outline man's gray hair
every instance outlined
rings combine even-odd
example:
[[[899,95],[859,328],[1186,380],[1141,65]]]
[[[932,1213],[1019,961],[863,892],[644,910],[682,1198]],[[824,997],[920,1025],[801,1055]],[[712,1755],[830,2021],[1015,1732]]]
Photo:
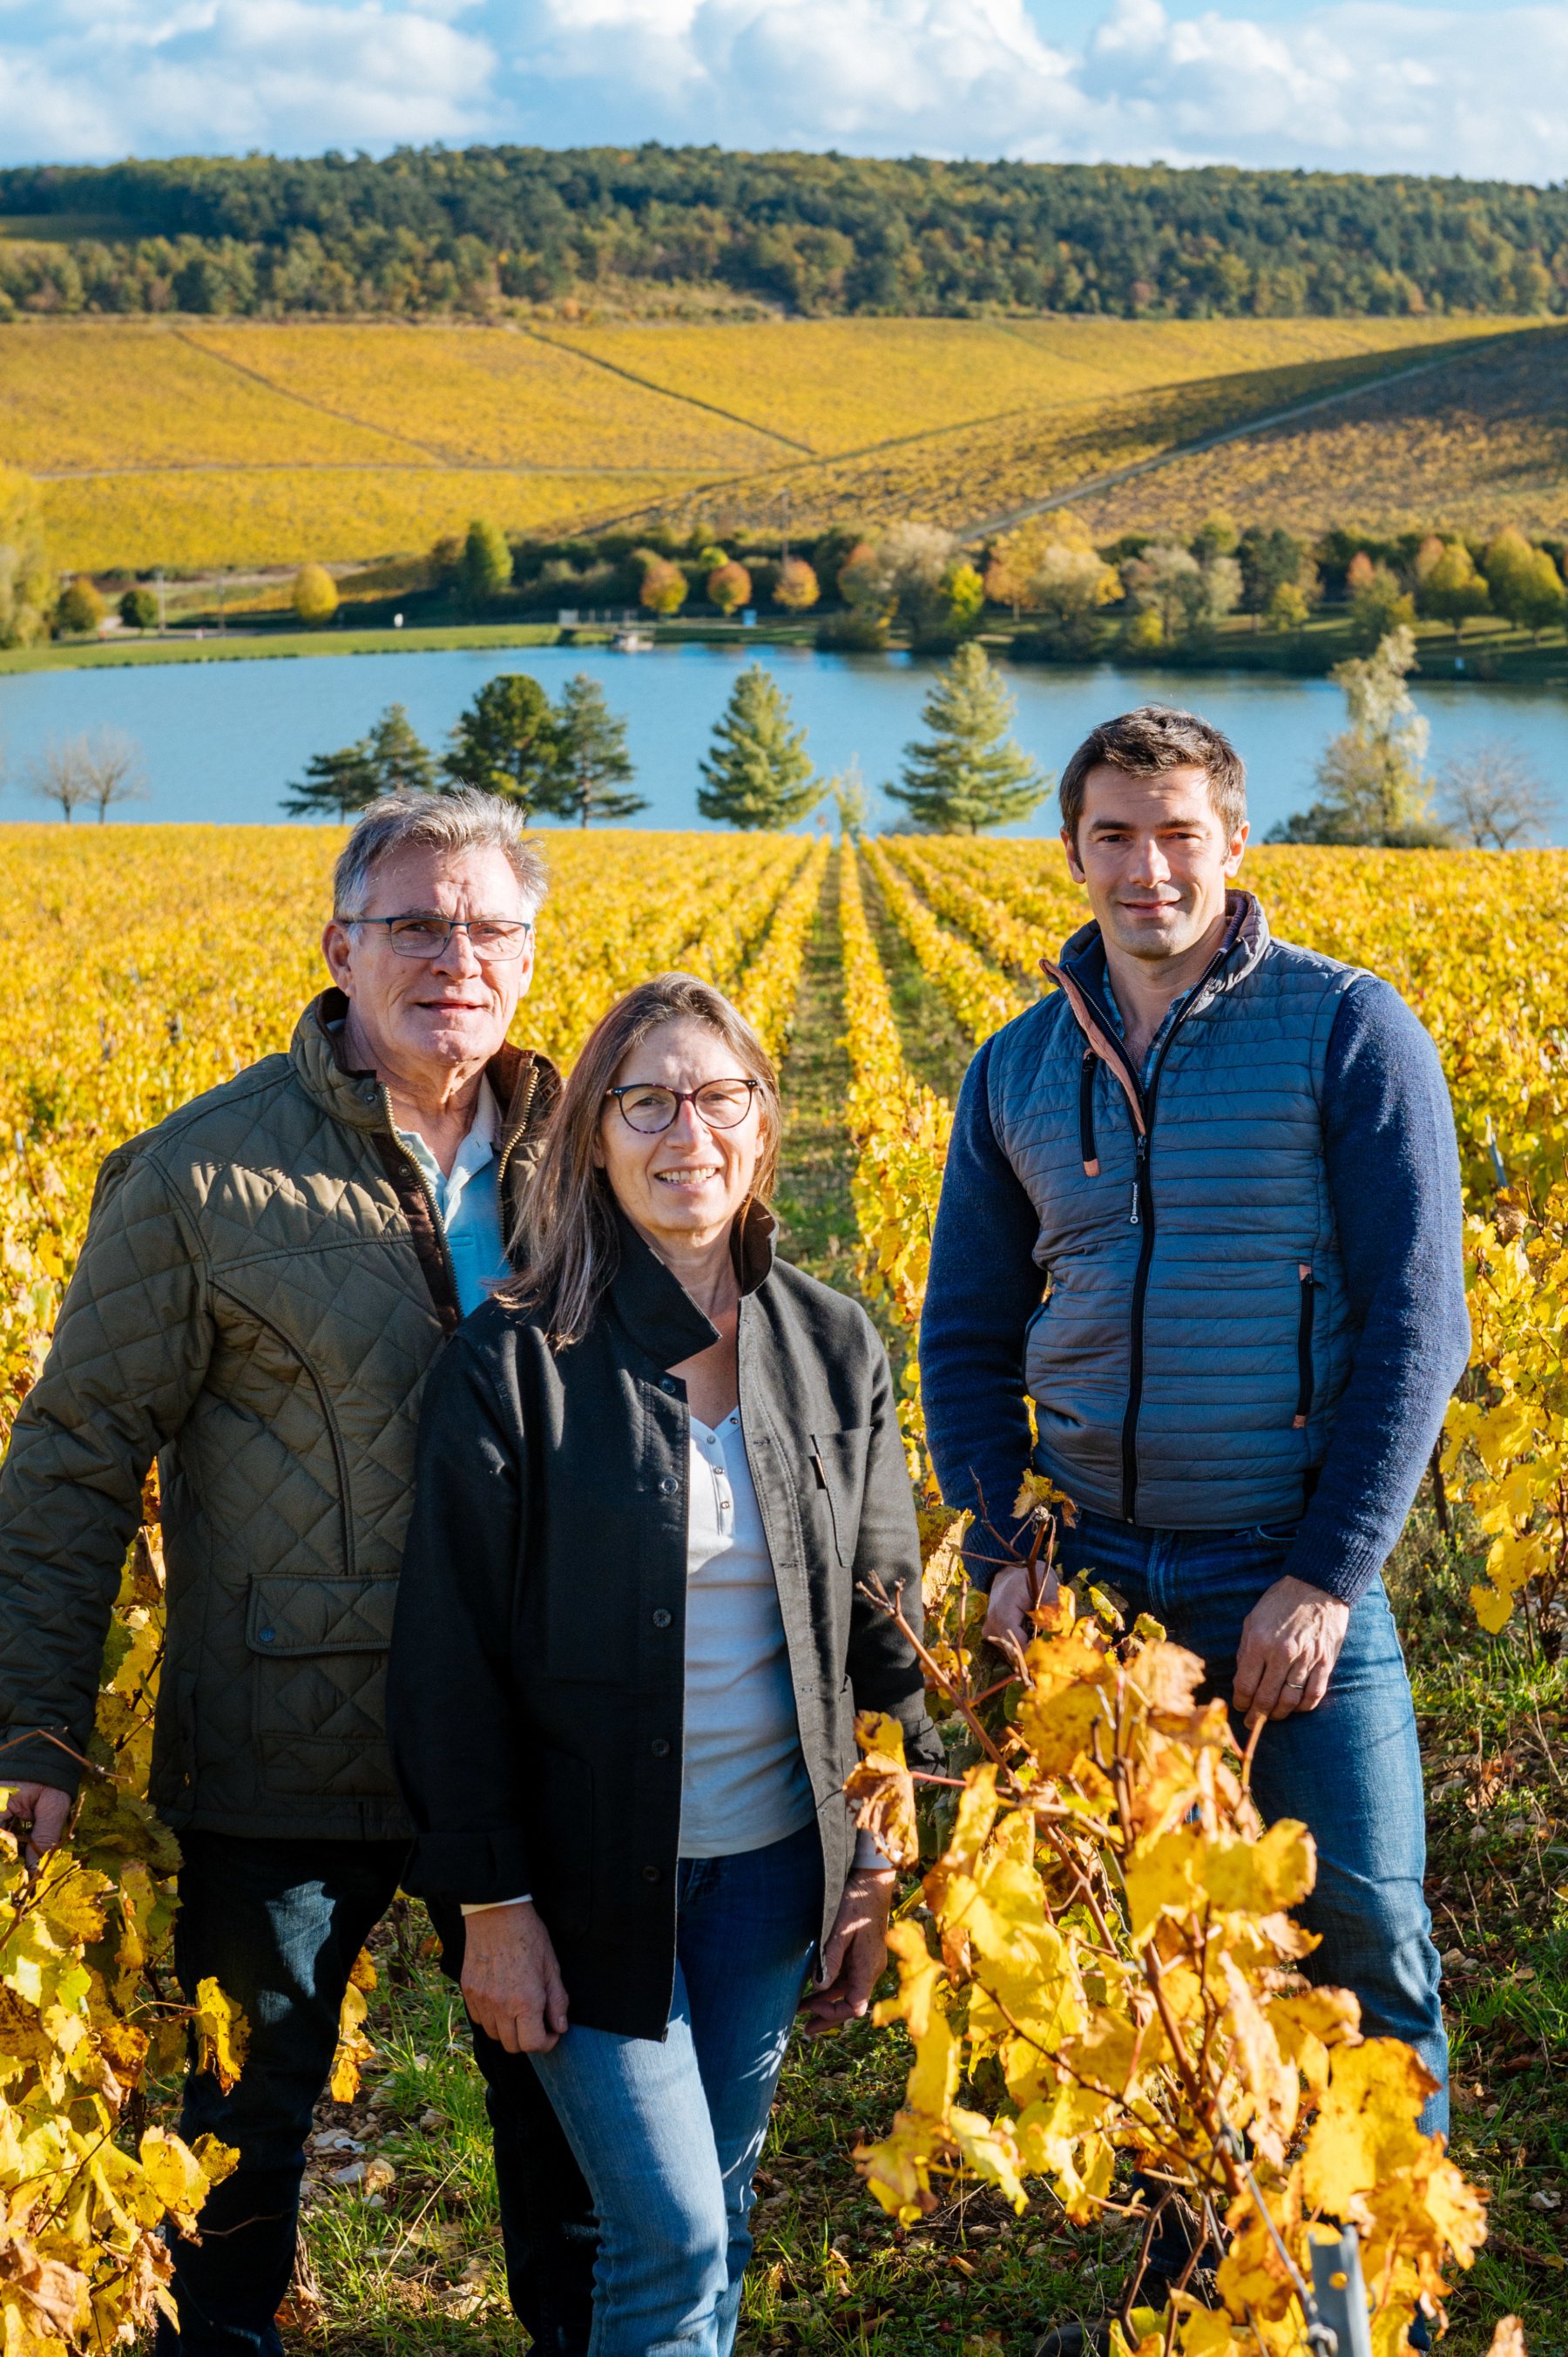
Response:
[[[369,807],[358,822],[334,866],[334,912],[340,920],[350,921],[363,913],[376,867],[391,856],[412,846],[458,855],[472,850],[499,850],[508,859],[532,912],[536,912],[548,888],[547,868],[539,845],[526,836],[522,816],[515,804],[476,788],[464,787],[444,794],[403,791],[383,796]]]

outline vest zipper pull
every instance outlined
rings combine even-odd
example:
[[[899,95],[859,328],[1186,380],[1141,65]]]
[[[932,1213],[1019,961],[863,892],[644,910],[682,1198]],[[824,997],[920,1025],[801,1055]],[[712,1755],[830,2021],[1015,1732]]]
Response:
[[[1135,1226],[1140,1225],[1140,1193],[1146,1159],[1147,1141],[1146,1133],[1140,1133],[1137,1138],[1135,1153],[1135,1168],[1132,1189],[1132,1200],[1128,1224]]]

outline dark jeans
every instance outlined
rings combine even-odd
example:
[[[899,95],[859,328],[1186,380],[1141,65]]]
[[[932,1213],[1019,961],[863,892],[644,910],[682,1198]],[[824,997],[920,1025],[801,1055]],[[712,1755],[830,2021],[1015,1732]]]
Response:
[[[179,2331],[159,2319],[156,2357],[282,2357],[275,2315],[293,2275],[305,2138],[329,2072],[342,1996],[354,1958],[395,1894],[406,1846],[307,1839],[261,1840],[192,1832],[185,1835],[174,1953],[180,1984],[188,1994],[209,1975],[244,2008],[252,2030],[243,2072],[226,2096],[210,2072],[190,2072],[179,2131],[188,2139],[210,2131],[241,2152],[237,2171],[214,2190],[200,2213],[200,2243],[173,2238]],[[511,2301],[538,2345],[560,2357],[579,2357],[588,2342],[594,2245],[591,2206],[575,2159],[542,2090],[530,2108],[512,2106],[508,2137],[497,2136],[497,2173]]]

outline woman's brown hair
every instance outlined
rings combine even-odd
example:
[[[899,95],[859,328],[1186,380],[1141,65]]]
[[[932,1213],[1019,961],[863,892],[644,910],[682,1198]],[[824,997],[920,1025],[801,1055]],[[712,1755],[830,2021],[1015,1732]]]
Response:
[[[695,1019],[730,1047],[743,1073],[757,1082],[761,1135],[752,1198],[766,1200],[777,1175],[782,1114],[776,1071],[758,1036],[721,992],[693,975],[671,971],[635,987],[612,1006],[589,1035],[564,1086],[513,1247],[523,1270],[499,1290],[498,1298],[538,1317],[556,1349],[578,1340],[586,1331],[618,1264],[619,1242],[609,1180],[594,1158],[608,1089],[623,1061],[652,1031],[673,1019]]]

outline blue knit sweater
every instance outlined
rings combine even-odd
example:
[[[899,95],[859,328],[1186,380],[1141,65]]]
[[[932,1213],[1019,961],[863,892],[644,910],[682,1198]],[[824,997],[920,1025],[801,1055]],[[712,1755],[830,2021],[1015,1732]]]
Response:
[[[1356,1338],[1353,1365],[1317,1480],[1283,1571],[1351,1603],[1378,1574],[1396,1543],[1468,1353],[1469,1332],[1464,1289],[1460,1183],[1451,1105],[1432,1039],[1392,986],[1369,974],[1348,990],[1329,1039],[1322,1110],[1324,1153]],[[973,1505],[978,1486],[999,1526],[1030,1460],[1030,1438],[1022,1373],[1025,1329],[1042,1295],[1042,1275],[1032,1256],[1039,1227],[1027,1194],[995,1138],[988,1111],[988,1041],[972,1060],[961,1093],[941,1195],[918,1347],[928,1436],[942,1494],[952,1506]],[[974,1565],[976,1581],[988,1585],[988,1566]]]

